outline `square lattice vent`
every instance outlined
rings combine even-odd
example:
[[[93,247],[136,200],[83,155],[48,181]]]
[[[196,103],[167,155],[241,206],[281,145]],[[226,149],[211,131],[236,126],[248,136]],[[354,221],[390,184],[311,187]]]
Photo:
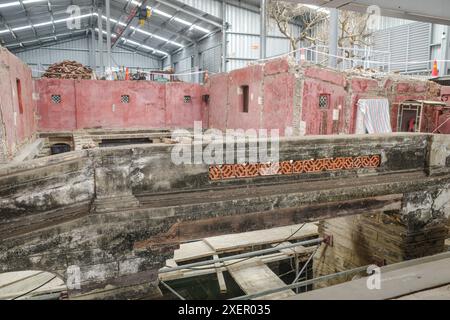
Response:
[[[62,100],[61,99],[61,95],[53,95],[52,94],[51,99],[54,104],[60,104]]]

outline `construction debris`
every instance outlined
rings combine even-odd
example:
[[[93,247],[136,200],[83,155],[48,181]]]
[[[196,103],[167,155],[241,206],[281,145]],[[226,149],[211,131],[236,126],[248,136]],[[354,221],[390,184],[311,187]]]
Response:
[[[82,64],[75,61],[65,60],[59,63],[56,63],[48,67],[47,71],[43,74],[42,78],[70,79],[88,79],[86,80],[92,79],[93,75],[92,69],[88,67],[83,66]]]

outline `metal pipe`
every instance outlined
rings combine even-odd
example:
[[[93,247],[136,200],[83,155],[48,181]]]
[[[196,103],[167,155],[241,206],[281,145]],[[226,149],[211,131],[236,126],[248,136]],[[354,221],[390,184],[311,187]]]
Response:
[[[337,57],[338,45],[338,34],[339,22],[338,24],[339,17],[338,10],[335,8],[330,8],[330,15],[329,38],[329,66],[333,68],[336,68],[337,64],[336,55]]]
[[[107,42],[107,51],[106,66],[109,71],[111,71],[111,34],[110,15],[110,0],[106,0],[106,22]]]
[[[265,59],[266,57],[266,28],[267,24],[266,19],[266,0],[261,0],[260,3],[261,3],[260,14],[260,59]]]
[[[241,296],[229,299],[230,300],[248,300],[275,293],[280,292],[305,286],[318,282],[323,281],[350,274],[365,271],[367,271],[368,266],[359,267],[354,269],[348,270],[333,274],[315,278],[314,279],[306,280],[302,282],[296,283],[277,288],[271,289],[254,294]]]
[[[226,72],[227,51],[227,31],[226,12],[226,8],[227,8],[225,0],[222,0],[222,55],[221,68],[221,72]]]
[[[307,267],[309,263],[316,253],[319,247],[318,245],[317,247],[314,251],[310,256],[306,262],[303,267],[300,271],[301,272],[297,272],[296,276],[292,283],[296,283],[301,275],[305,270]]]
[[[160,281],[165,287],[175,295],[181,300],[187,300],[183,297],[177,292],[163,281]]]
[[[99,65],[100,69],[99,74],[102,75],[103,75],[104,69],[103,71],[104,66],[103,53],[103,31],[102,14],[102,9],[99,8],[98,11],[98,19],[97,17],[98,23],[98,31],[99,29],[98,36],[98,43],[99,61]]]
[[[308,240],[300,242],[289,244],[291,245],[280,246],[264,249],[236,255],[215,259],[193,263],[175,267],[171,267],[160,269],[158,273],[165,273],[196,267],[214,264],[215,263],[222,262],[261,255],[274,252],[279,251],[283,249],[287,249],[305,245],[311,245],[323,243],[324,239],[322,238],[315,238],[317,239]]]
[[[92,70],[96,71],[96,45],[95,36],[95,32],[94,28],[92,28],[90,29],[91,33],[91,66]]]
[[[220,71],[223,72],[227,72],[227,31],[228,27],[227,20],[227,5],[225,1],[226,0],[222,0],[222,66]]]

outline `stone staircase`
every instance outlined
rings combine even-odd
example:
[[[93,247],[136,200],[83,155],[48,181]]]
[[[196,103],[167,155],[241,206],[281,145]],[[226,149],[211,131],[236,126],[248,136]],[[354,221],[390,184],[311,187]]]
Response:
[[[97,198],[93,203],[91,211],[94,213],[103,213],[116,212],[120,210],[128,210],[132,208],[139,208],[140,204],[137,198],[132,195],[126,196],[120,196],[108,198]]]
[[[79,132],[81,133],[74,133],[73,137],[74,141],[74,147],[75,151],[82,150],[83,150],[83,146],[92,145],[98,146],[90,136],[83,132]]]
[[[46,157],[51,155],[51,151],[50,144],[48,139],[45,139],[43,146],[40,150],[38,154],[37,153],[37,158],[41,158]]]

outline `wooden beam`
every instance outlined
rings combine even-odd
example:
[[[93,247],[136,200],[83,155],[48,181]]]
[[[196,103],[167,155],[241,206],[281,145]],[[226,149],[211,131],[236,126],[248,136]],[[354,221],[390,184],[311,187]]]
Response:
[[[221,293],[226,293],[227,291],[227,289],[225,281],[222,270],[220,268],[220,263],[215,263],[216,271],[217,276],[220,290]],[[216,253],[213,257],[214,259],[218,259],[219,258],[217,254]]]

